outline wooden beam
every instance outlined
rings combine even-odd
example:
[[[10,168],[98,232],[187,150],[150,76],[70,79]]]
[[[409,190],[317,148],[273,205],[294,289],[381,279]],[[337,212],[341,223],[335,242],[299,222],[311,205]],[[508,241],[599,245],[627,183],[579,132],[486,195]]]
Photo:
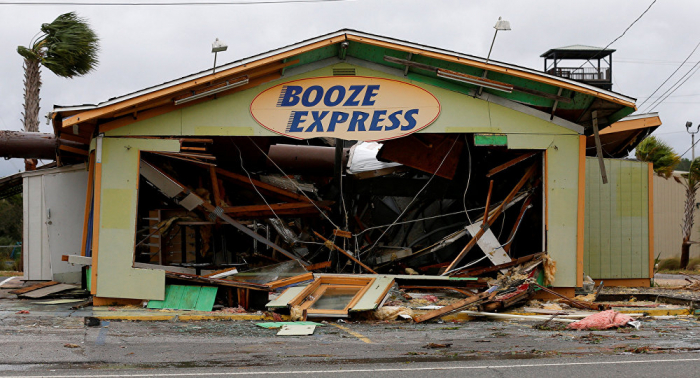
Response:
[[[331,261],[326,261],[319,263],[310,265],[305,268],[310,271],[311,271],[323,269],[328,268],[331,266]]]
[[[220,196],[219,187],[218,181],[215,168],[214,166],[210,166],[209,169],[210,176],[212,184],[212,189],[216,206],[222,207],[222,200]]]
[[[488,171],[486,177],[490,177],[500,172],[517,164],[518,163],[523,161],[537,154],[537,152],[529,152],[531,153],[526,153],[496,167],[495,167]]]
[[[64,139],[70,141],[81,143],[88,145],[90,144],[90,138],[85,138],[79,135],[75,135],[69,132],[65,131],[64,131],[59,135],[59,139]]]
[[[490,180],[489,188],[486,201],[485,208],[482,225],[486,225],[488,221],[489,210],[494,181]]]
[[[295,202],[293,203],[285,203],[265,205],[235,206],[225,208],[224,212],[230,216],[237,218],[249,218],[270,217],[274,217],[274,214],[281,215],[291,215],[314,214],[318,213],[318,210],[313,203],[303,202]],[[318,203],[324,206],[328,206],[332,204],[332,201],[323,201]]]
[[[223,177],[231,179],[233,183],[255,186],[257,188],[262,192],[269,195],[286,200],[290,200],[298,202],[305,202],[309,203],[312,201],[304,195],[295,193],[255,179],[249,178],[246,176],[227,171],[221,168],[216,168],[216,173]]]
[[[482,223],[485,225],[491,226],[493,223],[503,211],[505,206],[514,198],[517,193],[533,175],[536,169],[537,165],[533,164],[500,205],[495,210],[493,216],[491,216],[487,222]],[[488,228],[482,227],[473,237],[448,267],[443,275],[447,275],[464,257],[474,246]]]
[[[597,155],[603,184],[607,184],[608,182],[604,160],[598,125],[597,110],[592,112],[592,122],[594,133]]]
[[[520,212],[516,219],[512,229],[509,235],[507,240],[507,244],[503,247],[506,252],[509,252],[516,232],[525,213],[532,201],[532,196],[529,196],[524,202],[521,207]]]
[[[335,249],[345,255],[353,261],[357,263],[366,270],[374,274],[379,274],[373,270],[359,260],[357,259],[349,253],[328,240],[318,233],[319,232],[314,231],[314,234],[325,242],[326,242],[329,249]]]
[[[58,146],[59,150],[65,151],[84,156],[88,156],[89,153],[88,150],[85,150],[65,145],[60,145]]]

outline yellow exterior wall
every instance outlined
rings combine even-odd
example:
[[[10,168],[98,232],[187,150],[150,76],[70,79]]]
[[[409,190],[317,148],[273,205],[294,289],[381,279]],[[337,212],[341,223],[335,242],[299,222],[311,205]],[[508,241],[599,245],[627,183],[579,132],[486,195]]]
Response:
[[[147,136],[166,135],[206,136],[217,135],[270,136],[278,135],[260,126],[250,114],[249,107],[256,95],[266,89],[284,82],[318,76],[332,76],[332,68],[347,67],[354,67],[358,76],[368,76],[388,78],[413,84],[429,91],[440,100],[442,109],[441,114],[435,122],[421,131],[427,133],[507,133],[533,133],[579,135],[573,131],[530,115],[452,91],[361,67],[340,63],[299,75],[287,77],[229,95],[135,123],[107,132],[107,136],[143,135]]]
[[[99,235],[97,272],[96,279],[96,295],[100,297],[117,298],[131,298],[164,300],[165,278],[164,271],[133,268],[138,192],[140,151],[179,151],[179,140],[138,139],[132,138],[103,138],[102,149],[102,164],[99,227],[97,231]]]
[[[548,227],[547,250],[557,262],[557,273],[554,287],[575,287],[578,274],[576,260],[579,147],[579,133],[541,119],[506,107],[437,87],[353,65],[358,75],[384,77],[411,83],[426,89],[438,98],[443,110],[435,122],[421,131],[428,133],[508,133],[508,148],[519,149],[546,150],[547,160],[546,166],[547,172],[546,190]],[[300,75],[287,77],[253,88],[142,121],[107,132],[107,136],[141,135],[145,136],[166,135],[185,135],[189,136],[222,135],[273,136],[277,135],[258,125],[249,113],[249,104],[258,93],[281,82],[316,76],[331,76],[333,67],[349,67],[345,63],[326,67]],[[128,251],[133,251],[133,243]]]

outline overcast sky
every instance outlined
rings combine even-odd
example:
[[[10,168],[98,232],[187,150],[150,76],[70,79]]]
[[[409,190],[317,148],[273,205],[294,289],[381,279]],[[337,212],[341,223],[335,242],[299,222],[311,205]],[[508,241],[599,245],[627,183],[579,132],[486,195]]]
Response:
[[[511,22],[512,31],[499,32],[492,54],[492,59],[542,70],[543,62],[539,55],[551,48],[576,44],[604,47],[618,36],[648,7],[652,0],[523,1],[405,0],[355,0],[353,1],[278,4],[195,6],[34,6],[0,5],[0,129],[21,130],[21,115],[23,99],[23,78],[22,59],[16,52],[17,45],[28,45],[43,23],[51,22],[60,14],[73,11],[88,19],[101,40],[100,66],[93,73],[74,79],[61,79],[44,68],[41,107],[41,119],[55,105],[73,105],[98,102],[203,70],[212,65],[211,43],[218,37],[229,45],[228,51],[219,54],[219,63],[226,63],[344,28],[353,29],[483,57],[487,55],[498,16]],[[674,71],[700,41],[700,0],[658,0],[644,17],[611,47],[617,50],[613,57],[613,90],[637,99],[639,105]],[[685,121],[700,124],[700,75],[695,75],[655,110],[660,113],[663,124],[655,133],[681,153],[690,147],[690,138],[685,131]],[[0,177],[22,170],[24,163],[18,159],[0,162]],[[700,49],[657,95],[662,93],[700,59]],[[51,128],[42,121],[41,132],[52,132]]]

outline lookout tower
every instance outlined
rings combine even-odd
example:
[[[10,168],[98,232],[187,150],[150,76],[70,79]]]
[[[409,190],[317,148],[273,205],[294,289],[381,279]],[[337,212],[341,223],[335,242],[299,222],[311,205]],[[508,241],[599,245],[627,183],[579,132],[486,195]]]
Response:
[[[544,71],[549,74],[574,80],[591,85],[607,90],[612,90],[612,53],[617,50],[581,45],[572,45],[569,46],[551,49],[540,56],[544,58]]]

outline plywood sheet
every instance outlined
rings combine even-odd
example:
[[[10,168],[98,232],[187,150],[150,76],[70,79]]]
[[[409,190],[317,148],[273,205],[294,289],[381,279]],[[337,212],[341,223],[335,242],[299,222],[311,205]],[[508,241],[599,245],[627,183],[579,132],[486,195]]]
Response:
[[[303,336],[312,335],[315,330],[316,325],[284,325],[281,329],[277,334],[279,336]]]
[[[502,244],[493,233],[491,229],[488,229],[477,242],[477,244],[491,262],[495,265],[499,265],[507,263],[512,260],[501,246]],[[481,228],[481,221],[468,226],[467,227],[468,232],[472,235],[476,235]]]
[[[41,298],[49,295],[58,293],[64,291],[75,289],[78,288],[74,285],[62,284],[57,284],[28,292],[20,295],[23,297],[34,298]]]

